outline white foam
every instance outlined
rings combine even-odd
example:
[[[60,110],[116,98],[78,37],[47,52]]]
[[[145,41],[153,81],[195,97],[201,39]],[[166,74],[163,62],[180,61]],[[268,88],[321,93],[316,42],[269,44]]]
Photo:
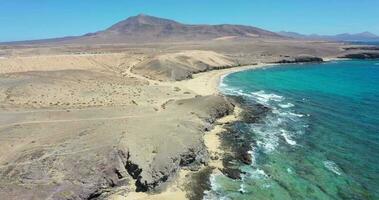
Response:
[[[214,174],[211,174],[210,178],[210,182],[212,190],[216,191],[217,190],[221,187],[217,184],[216,177],[218,175]]]
[[[282,134],[281,135],[287,143],[293,146],[297,144],[296,141],[295,141],[292,139],[291,138],[288,134],[288,132],[284,130],[281,130]]]
[[[241,183],[240,186],[239,190],[237,191],[241,193],[246,193],[245,187],[243,183]]]
[[[263,179],[268,178],[268,176],[264,171],[264,170],[258,168],[250,172],[250,178],[257,179]]]
[[[330,160],[326,161],[323,162],[325,167],[329,170],[338,175],[341,175],[342,174],[337,164],[332,161],[328,161]]]
[[[215,174],[211,174],[210,179],[210,185],[211,187],[209,191],[204,191],[204,194],[203,199],[206,200],[216,200],[220,199],[220,198],[215,191],[217,191],[221,188],[220,187],[217,183],[216,176],[219,176]]]
[[[258,138],[256,143],[258,147],[264,151],[265,153],[269,153],[275,150],[276,148],[279,144],[279,140],[274,130],[272,131],[268,131],[255,128],[255,129],[252,130],[261,138]]]
[[[279,104],[278,103],[279,107],[284,108],[289,108],[294,107],[294,104],[290,103],[286,103],[288,104]]]
[[[298,117],[303,117],[305,115],[302,114],[298,114],[290,112],[288,114]]]
[[[262,103],[268,103],[270,101],[280,102],[284,100],[284,97],[282,96],[271,93],[266,93],[265,91],[261,90],[260,91],[254,92],[251,93],[255,99]]]
[[[251,149],[253,150],[249,150],[247,153],[251,156],[251,164],[249,165],[254,166],[256,165],[256,158],[255,151],[256,153],[256,148],[252,145]]]

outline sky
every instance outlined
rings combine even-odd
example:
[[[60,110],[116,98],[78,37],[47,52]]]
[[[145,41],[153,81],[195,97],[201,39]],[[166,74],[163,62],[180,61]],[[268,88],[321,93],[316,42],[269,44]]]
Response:
[[[379,0],[180,0],[71,0],[0,0],[0,41],[10,41],[40,39],[67,36],[80,35],[105,29],[115,23],[128,17],[142,13],[154,16],[172,19],[183,23],[196,24],[237,24],[250,25],[274,31],[291,31],[308,34],[316,33],[323,34],[354,33],[368,31],[379,35]]]

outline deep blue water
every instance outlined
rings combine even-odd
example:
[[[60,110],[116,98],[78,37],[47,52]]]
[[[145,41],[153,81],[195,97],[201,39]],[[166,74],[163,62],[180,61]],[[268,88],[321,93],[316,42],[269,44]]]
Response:
[[[379,41],[370,41],[372,42],[364,41],[360,41],[356,42],[350,42],[353,44],[366,45],[370,45],[379,46]]]
[[[276,199],[280,200],[289,199],[379,199],[379,61],[339,61],[320,64],[287,65],[262,69],[245,71],[231,74],[225,77],[220,85],[220,89],[223,93],[242,96],[248,101],[257,102],[271,108],[268,114],[261,121],[252,124],[240,123],[235,125],[234,129],[242,134],[249,134],[256,142],[250,146],[253,159],[252,165],[240,165],[241,170],[247,173],[239,180],[233,180],[221,175],[213,175],[211,179],[212,185],[212,190],[206,193],[205,199]]]

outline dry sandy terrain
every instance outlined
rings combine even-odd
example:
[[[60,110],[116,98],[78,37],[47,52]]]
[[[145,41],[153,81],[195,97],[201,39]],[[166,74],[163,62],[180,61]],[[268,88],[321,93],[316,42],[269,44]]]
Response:
[[[266,63],[288,59],[303,55],[326,57],[336,57],[345,53],[343,44],[316,42],[274,40],[264,41],[236,41],[232,38],[227,37],[213,41],[194,43],[186,43],[130,45],[58,46],[0,46],[0,197],[7,199],[179,199],[185,198],[196,199],[187,185],[194,185],[191,178],[207,164],[217,169],[222,167],[220,161],[208,158],[221,154],[217,133],[223,129],[221,125],[237,118],[233,111],[239,110],[216,91],[220,75],[247,68],[240,65],[256,64],[251,67],[261,67]],[[216,123],[215,129],[208,133]]]

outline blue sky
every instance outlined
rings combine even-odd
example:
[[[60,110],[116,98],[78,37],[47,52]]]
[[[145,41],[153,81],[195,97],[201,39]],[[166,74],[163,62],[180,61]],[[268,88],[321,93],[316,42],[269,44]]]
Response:
[[[367,31],[379,34],[379,0],[181,0],[96,0],[0,0],[0,41],[10,41],[58,37],[72,35],[79,35],[104,29],[121,20],[140,13],[172,19],[185,23],[198,24],[219,24],[223,23],[251,25],[274,31],[279,31],[283,30],[304,33],[333,34],[347,32],[353,33]]]

